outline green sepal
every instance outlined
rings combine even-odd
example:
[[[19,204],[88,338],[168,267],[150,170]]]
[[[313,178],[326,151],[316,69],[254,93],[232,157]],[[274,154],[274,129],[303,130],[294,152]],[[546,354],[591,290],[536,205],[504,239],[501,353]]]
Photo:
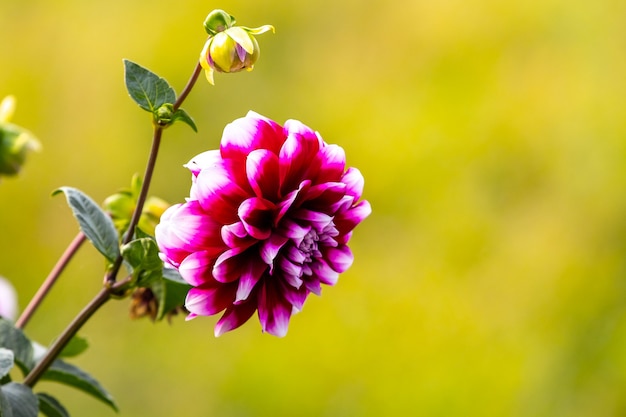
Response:
[[[31,388],[23,384],[12,382],[1,387],[2,398],[0,400],[0,417],[37,417],[39,409],[39,401],[31,389]]]
[[[69,417],[69,414],[65,408],[61,405],[57,399],[45,393],[37,393],[36,395],[39,401],[39,411],[47,417]]]
[[[155,282],[151,285],[151,289],[157,299],[158,309],[156,320],[161,320],[170,312],[184,305],[185,298],[188,292],[192,287],[182,279],[177,271],[171,268],[163,268],[162,275],[163,278]]]
[[[78,389],[92,396],[106,404],[116,411],[119,411],[112,396],[91,376],[77,367],[73,365],[57,359],[52,364],[48,370],[42,375],[41,379],[45,380],[58,382]]]
[[[198,132],[197,127],[193,119],[185,110],[181,109],[177,109],[173,116],[172,123],[178,121],[180,121],[186,124],[192,128],[196,133]]]
[[[70,187],[61,187],[53,192],[53,196],[61,193],[65,194],[68,204],[77,220],[81,230],[99,252],[105,256],[112,264],[119,255],[119,249],[118,244],[119,236],[112,220],[91,198],[77,189]]]
[[[6,320],[0,318],[0,346],[13,352],[14,358],[14,363],[18,365],[23,374],[26,375],[31,370],[34,365],[34,351],[30,340],[26,337],[22,331],[14,327],[13,324]]]
[[[142,237],[122,246],[122,256],[127,265],[132,271],[133,281],[136,286],[146,287],[159,279],[162,275],[162,262],[158,255],[159,252],[158,247],[154,239],[150,237]]]
[[[141,108],[154,114],[164,103],[172,103],[176,101],[176,95],[174,90],[165,79],[160,77],[149,70],[131,61],[124,59],[125,71],[125,83],[130,96]]]

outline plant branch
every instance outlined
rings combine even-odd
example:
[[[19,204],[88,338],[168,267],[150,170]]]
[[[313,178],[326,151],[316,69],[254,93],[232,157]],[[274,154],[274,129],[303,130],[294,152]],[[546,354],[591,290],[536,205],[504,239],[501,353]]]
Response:
[[[187,97],[190,92],[195,84],[201,72],[202,68],[199,62],[198,62],[189,80],[176,101],[173,106],[175,112],[179,108]]]
[[[67,344],[83,325],[104,303],[110,299],[111,293],[111,288],[105,286],[96,296],[74,319],[63,332],[55,341],[42,359],[30,372],[23,381],[24,384],[32,388],[53,362]]]
[[[15,327],[23,329],[48,293],[72,258],[86,239],[86,236],[80,231],[66,249],[40,287],[18,319],[15,324]]]

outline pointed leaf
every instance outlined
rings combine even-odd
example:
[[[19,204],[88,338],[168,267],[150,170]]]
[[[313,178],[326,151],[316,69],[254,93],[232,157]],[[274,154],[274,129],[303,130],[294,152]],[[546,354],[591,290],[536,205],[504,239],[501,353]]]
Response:
[[[37,397],[33,393],[30,387],[22,384],[12,382],[1,387],[2,393],[10,409],[10,413],[5,413],[4,403],[2,409],[2,417],[6,416],[19,417],[37,417],[39,409]]]
[[[117,411],[118,409],[111,395],[91,376],[77,367],[73,365],[57,359],[53,363],[49,369],[42,376],[42,380],[55,381],[78,389],[95,397]]]
[[[0,378],[2,378],[8,374],[14,365],[14,355],[13,351],[5,348],[0,348]]]
[[[0,346],[10,350],[13,352],[15,362],[25,376],[32,368],[34,364],[33,351],[32,345],[28,338],[24,335],[22,331],[16,328],[8,321],[0,319]]]
[[[179,109],[174,113],[173,118],[173,122],[180,121],[188,125],[197,133],[197,127],[194,121],[191,117],[186,111],[182,109]]]
[[[128,92],[131,98],[143,109],[153,113],[165,103],[174,103],[176,99],[176,95],[174,91],[167,81],[145,68],[128,60],[124,60],[125,70],[125,81]]]
[[[69,417],[69,414],[65,408],[53,397],[47,394],[43,393],[37,393],[36,395],[39,401],[39,409],[41,413],[48,417]]]
[[[113,263],[119,254],[118,241],[119,237],[112,220],[91,198],[77,189],[70,187],[62,187],[53,192],[53,196],[63,192],[74,215],[78,221],[81,230],[99,252],[103,254],[109,261]]]
[[[122,247],[122,255],[129,266],[131,267],[133,276],[138,286],[146,287],[158,279],[162,276],[162,271],[163,263],[158,255],[159,250],[155,240],[150,237],[143,237],[132,241]]]
[[[191,286],[184,281],[180,276],[177,271],[170,268],[163,268],[163,278],[155,282],[151,285],[151,289],[157,299],[158,309],[156,320],[161,320],[170,312],[184,305],[185,298]],[[175,278],[174,272],[179,277]],[[170,278],[166,278],[166,274],[170,276]]]
[[[78,355],[82,353],[87,349],[89,345],[86,339],[79,336],[75,335],[62,350],[59,356],[62,357],[73,357]]]

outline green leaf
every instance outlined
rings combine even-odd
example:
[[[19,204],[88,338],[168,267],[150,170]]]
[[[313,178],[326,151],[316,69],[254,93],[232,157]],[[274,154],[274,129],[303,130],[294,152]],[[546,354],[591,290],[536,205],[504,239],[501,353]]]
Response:
[[[180,121],[188,125],[197,133],[197,127],[194,121],[191,117],[186,111],[182,109],[179,109],[174,113],[172,123],[178,121]]]
[[[86,339],[79,336],[75,335],[62,350],[59,356],[62,357],[73,357],[78,355],[82,353],[87,349],[89,345]]]
[[[143,237],[134,240],[122,246],[122,256],[127,263],[132,269],[133,277],[138,286],[146,287],[158,279],[162,276],[162,269],[163,263],[158,255],[159,252],[158,247],[154,239],[149,237]]]
[[[164,103],[174,103],[176,99],[176,95],[173,89],[166,80],[162,78],[145,68],[128,60],[124,60],[125,70],[125,81],[127,89],[130,96],[141,108],[154,114]]]
[[[37,393],[36,395],[39,401],[39,409],[41,413],[48,417],[69,417],[69,414],[65,408],[53,397],[47,394],[43,393]]]
[[[119,411],[115,403],[112,396],[91,376],[77,367],[58,359],[53,362],[51,366],[42,376],[42,380],[46,380],[58,382],[78,389],[93,396],[97,399],[108,405],[116,411]]]
[[[0,378],[2,378],[8,374],[14,365],[14,355],[13,351],[5,348],[0,348]]]
[[[13,352],[15,362],[25,376],[32,368],[34,364],[33,349],[32,345],[29,339],[24,335],[22,331],[16,328],[8,321],[0,319],[0,346],[10,350]]]
[[[14,417],[37,417],[39,409],[39,405],[37,397],[33,393],[30,387],[22,384],[12,382],[2,386],[1,389],[3,395],[6,401],[6,405],[2,403],[2,410],[0,414],[3,417],[7,416]]]
[[[67,187],[62,187],[53,192],[53,196],[63,192],[74,215],[77,219],[81,230],[99,252],[103,254],[112,264],[119,255],[118,241],[119,237],[112,220],[90,197],[75,188]]]
[[[192,287],[184,281],[176,270],[169,268],[163,268],[163,279],[157,281],[152,284],[151,289],[157,299],[159,308],[157,313],[156,320],[161,320],[171,311],[184,305],[185,298],[188,292]]]

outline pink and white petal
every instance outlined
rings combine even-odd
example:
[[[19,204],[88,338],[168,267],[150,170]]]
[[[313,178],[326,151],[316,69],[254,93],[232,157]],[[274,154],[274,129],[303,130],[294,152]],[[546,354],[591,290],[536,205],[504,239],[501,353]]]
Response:
[[[301,287],[303,282],[300,278],[302,275],[302,266],[291,262],[286,257],[282,256],[278,258],[277,264],[280,269],[279,275],[283,275],[282,276],[287,284],[296,289]]]
[[[189,312],[197,315],[208,316],[216,314],[223,310],[232,304],[236,290],[236,284],[226,284],[228,285],[208,286],[198,287],[190,289],[187,295],[185,303],[185,307]]]
[[[336,247],[327,247],[323,249],[323,255],[329,265],[334,271],[338,273],[342,273],[348,270],[353,263],[354,257],[350,249],[347,245],[341,245]]]
[[[344,172],[346,163],[346,157],[344,149],[337,145],[331,144],[321,148],[315,157],[316,161],[312,163],[310,168],[306,175],[307,178],[312,178],[318,184],[326,182],[335,182],[340,180]]]
[[[230,248],[234,248],[238,247],[249,246],[248,241],[251,240],[253,244],[256,240],[250,238],[242,222],[239,221],[235,223],[227,225],[222,226],[221,231],[221,237],[224,243]]]
[[[345,196],[346,192],[346,185],[340,182],[328,182],[316,185],[311,187],[306,194],[305,200],[302,204],[302,206],[310,210],[321,212],[332,215],[336,213],[336,208]]]
[[[247,264],[240,278],[234,304],[239,304],[248,299],[254,288],[261,278],[268,267],[266,264],[259,259],[253,258]]]
[[[337,214],[334,219],[335,225],[340,234],[344,234],[353,230],[357,225],[371,214],[371,206],[367,200],[363,200],[357,204],[357,205],[346,211]]]
[[[319,279],[321,283],[328,285],[335,285],[337,282],[339,277],[339,273],[332,269],[324,259],[318,259],[310,265],[314,275]]]
[[[222,159],[219,150],[211,150],[199,154],[192,158],[184,167],[188,168],[192,173],[195,178],[201,170],[207,168],[214,168],[222,163]]]
[[[285,298],[292,306],[297,312],[301,311],[306,300],[310,292],[306,287],[302,287],[298,289],[286,285],[282,285],[281,289],[282,293]]]
[[[363,192],[364,186],[364,180],[363,176],[357,168],[351,167],[343,174],[341,181],[347,185],[346,193],[354,197],[354,201],[360,199]]]
[[[256,310],[257,305],[255,300],[250,300],[248,301],[234,306],[228,307],[222,316],[215,325],[214,332],[215,336],[218,337],[227,332],[236,329],[246,322],[252,316]]]
[[[267,239],[272,232],[272,221],[275,208],[274,204],[262,198],[253,197],[243,201],[239,207],[238,211],[238,215],[241,220],[246,231],[249,235],[256,239],[261,240]]]
[[[246,248],[241,248],[236,248],[230,249],[220,254],[215,263],[212,272],[212,274],[216,281],[223,283],[228,283],[239,279],[243,271],[244,266],[248,260],[248,256],[244,252]]]
[[[299,246],[306,235],[311,231],[312,227],[309,225],[301,225],[300,223],[286,217],[281,224],[279,231],[280,234],[290,239],[294,242],[295,246]]]
[[[198,252],[195,252],[186,257],[180,264],[178,270],[182,278],[192,286],[199,286],[207,283],[214,282],[212,272],[214,264],[218,255],[217,253],[213,253],[206,251],[202,251]]]
[[[266,282],[261,288],[258,303],[258,314],[263,332],[266,332],[278,337],[284,337],[287,333],[289,322],[292,312],[292,305],[287,301],[274,284]]]
[[[305,277],[304,283],[304,287],[309,291],[313,293],[318,296],[322,295],[321,294],[321,285],[319,279],[316,277]]]
[[[273,262],[281,248],[282,248],[289,239],[276,233],[274,233],[267,239],[262,242],[259,249],[259,253],[263,261],[268,265],[270,265],[270,272],[273,268]]]
[[[292,216],[293,218],[303,220],[309,222],[314,229],[319,233],[322,233],[325,228],[333,221],[332,217],[324,213],[301,208],[293,211]]]
[[[201,248],[218,247],[223,247],[223,242],[221,238],[220,225],[207,215],[197,201],[190,201],[183,204],[179,204],[168,208],[162,217],[155,233],[158,236],[157,241],[161,246],[188,250],[190,252]]]
[[[230,224],[238,221],[237,210],[242,201],[248,197],[248,193],[236,184],[231,174],[227,171],[223,169],[203,169],[198,175],[192,198],[197,199],[204,210],[214,218],[218,222],[222,224]]]
[[[277,201],[278,197],[278,192],[280,184],[279,179],[279,162],[276,154],[266,149],[258,149],[251,152],[246,159],[246,172],[249,183],[257,197],[267,199],[271,201]]]
[[[220,147],[220,151],[223,158],[245,160],[245,157],[252,151],[256,149],[267,149],[277,154],[284,140],[284,136],[283,129],[275,122],[254,112],[249,112],[245,117],[237,119],[226,126],[223,132]]]
[[[290,192],[277,204],[278,212],[275,217],[274,222],[274,226],[277,226],[282,219],[287,213],[291,209],[299,206],[304,199],[309,189],[311,184],[311,180],[303,180],[299,185],[297,189]]]
[[[315,133],[315,132],[298,121],[290,120],[285,125],[285,129],[288,133],[287,138],[280,150],[279,157],[279,162],[281,186],[281,193],[285,194],[296,188],[299,183],[306,179],[305,174],[310,166],[323,143]]]

